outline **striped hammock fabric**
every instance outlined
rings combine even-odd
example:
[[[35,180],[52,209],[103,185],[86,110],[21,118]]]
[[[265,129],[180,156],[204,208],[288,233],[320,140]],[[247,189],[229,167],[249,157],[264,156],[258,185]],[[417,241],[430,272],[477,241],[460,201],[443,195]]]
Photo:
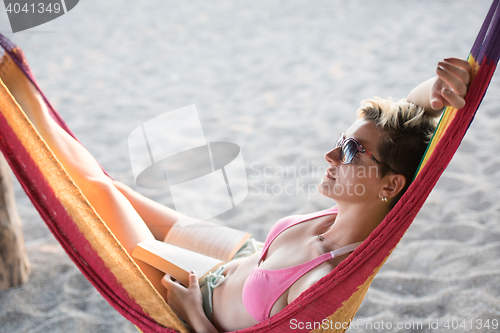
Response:
[[[16,176],[41,216],[67,253],[86,277],[111,305],[143,332],[188,332],[185,328],[106,226],[45,144],[13,98],[5,85],[0,81],[0,148]],[[445,111],[415,178],[408,190],[379,226],[372,233],[368,239],[330,273],[300,296],[285,309],[264,322],[238,332],[290,332],[290,321],[305,322],[321,322],[326,319],[339,324],[332,330],[317,329],[310,332],[333,331],[344,332],[360,305],[372,280],[407,230],[457,149],[482,100],[495,69],[500,55],[500,0],[494,0],[470,54],[469,61],[473,67],[473,77],[466,99],[466,106],[459,110],[449,108]],[[0,44],[32,82],[38,87],[20,49],[0,34]],[[73,135],[42,93],[39,89],[55,120],[69,133]]]

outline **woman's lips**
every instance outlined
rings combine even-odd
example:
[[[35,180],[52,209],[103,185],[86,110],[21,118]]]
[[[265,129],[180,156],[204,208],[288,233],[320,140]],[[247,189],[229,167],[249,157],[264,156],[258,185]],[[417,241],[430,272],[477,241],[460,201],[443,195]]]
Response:
[[[335,179],[335,177],[333,177],[333,176],[330,171],[331,170],[327,170],[327,173],[325,175],[326,177],[331,179]]]

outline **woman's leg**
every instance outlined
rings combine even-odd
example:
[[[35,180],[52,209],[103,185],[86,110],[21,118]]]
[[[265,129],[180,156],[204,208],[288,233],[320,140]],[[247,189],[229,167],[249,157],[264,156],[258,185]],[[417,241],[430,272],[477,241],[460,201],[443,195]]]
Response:
[[[7,55],[3,55],[0,67],[0,77],[23,109],[37,130],[82,192],[126,250],[131,253],[137,243],[154,238],[147,226],[127,199],[113,184],[110,178],[105,175],[93,157],[86,149],[67,133],[52,119],[44,102],[37,90]],[[166,298],[166,291],[160,282],[164,274],[148,265],[137,260],[138,264],[159,292]]]
[[[160,204],[142,195],[119,181],[113,181],[113,185],[126,197],[146,224],[156,239],[163,241],[169,230],[182,215],[182,214],[166,206]]]

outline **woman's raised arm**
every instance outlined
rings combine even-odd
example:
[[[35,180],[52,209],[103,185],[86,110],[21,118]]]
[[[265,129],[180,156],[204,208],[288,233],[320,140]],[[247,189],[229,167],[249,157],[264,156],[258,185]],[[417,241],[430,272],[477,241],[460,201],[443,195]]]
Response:
[[[424,107],[427,113],[434,116],[439,116],[443,108],[450,105],[456,108],[462,108],[465,104],[464,98],[467,92],[470,81],[471,72],[472,70],[470,65],[466,60],[455,58],[447,58],[438,63],[436,71],[437,76],[424,82],[413,89],[407,97],[407,101],[420,106]]]

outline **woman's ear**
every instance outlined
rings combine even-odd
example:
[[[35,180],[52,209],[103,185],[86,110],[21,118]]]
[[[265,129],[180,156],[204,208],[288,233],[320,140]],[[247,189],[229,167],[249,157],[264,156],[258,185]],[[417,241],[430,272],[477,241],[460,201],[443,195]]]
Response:
[[[384,185],[381,190],[379,194],[380,197],[390,199],[397,196],[404,188],[406,183],[406,179],[404,175],[400,174],[389,174],[384,177],[383,182]]]

